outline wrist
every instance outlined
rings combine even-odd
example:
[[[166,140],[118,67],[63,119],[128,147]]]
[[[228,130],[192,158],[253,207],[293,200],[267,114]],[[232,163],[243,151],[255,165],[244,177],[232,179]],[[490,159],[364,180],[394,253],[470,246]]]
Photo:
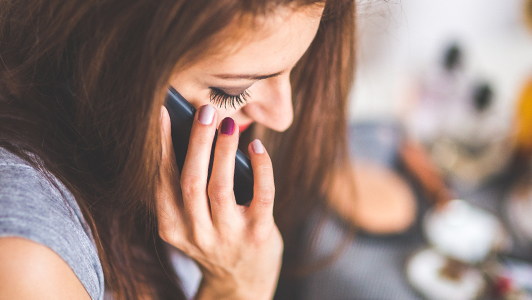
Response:
[[[204,300],[219,299],[223,300],[228,299],[243,299],[241,298],[237,298],[238,290],[235,284],[232,284],[227,281],[223,282],[216,282],[216,280],[209,280],[204,277],[202,280],[195,298],[195,300]]]
[[[217,279],[209,279],[204,277],[201,283],[195,298],[195,300],[214,300],[212,299],[221,300],[247,300],[251,299],[255,300],[268,299],[272,299],[275,288],[275,286],[269,289],[258,290],[246,285],[239,284],[234,280],[229,279],[225,280]]]

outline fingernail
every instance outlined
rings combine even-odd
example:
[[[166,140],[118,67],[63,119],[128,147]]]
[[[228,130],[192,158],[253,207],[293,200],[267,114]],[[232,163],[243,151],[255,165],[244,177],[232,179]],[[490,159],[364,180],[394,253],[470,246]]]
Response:
[[[220,129],[221,133],[227,135],[232,135],[234,131],[235,127],[235,123],[233,119],[229,117],[225,117],[227,118],[224,118],[221,124]]]
[[[213,106],[209,105],[204,105],[206,106],[202,106],[199,110],[198,120],[201,124],[205,125],[209,125],[212,124],[214,116],[215,110],[215,108]]]
[[[256,139],[251,143],[251,144],[253,152],[257,154],[263,154],[264,152],[264,148],[260,140]]]

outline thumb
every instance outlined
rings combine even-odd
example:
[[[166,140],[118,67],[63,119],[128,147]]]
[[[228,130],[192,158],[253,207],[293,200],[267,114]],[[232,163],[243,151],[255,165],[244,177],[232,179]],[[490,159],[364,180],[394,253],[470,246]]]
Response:
[[[161,109],[161,114],[160,118],[161,122],[161,132],[162,154],[162,167],[172,166],[175,159],[174,154],[171,133],[171,123],[169,115],[166,107],[162,106]]]
[[[174,232],[175,227],[183,224],[182,219],[178,211],[178,207],[181,199],[180,185],[178,183],[179,174],[175,165],[175,155],[173,149],[171,134],[171,121],[167,109],[163,106],[161,110],[160,120],[161,124],[161,144],[162,148],[161,159],[161,163],[159,171],[159,179],[157,189],[157,197],[156,206],[158,218],[159,232],[162,239],[168,242],[173,240],[171,232]]]

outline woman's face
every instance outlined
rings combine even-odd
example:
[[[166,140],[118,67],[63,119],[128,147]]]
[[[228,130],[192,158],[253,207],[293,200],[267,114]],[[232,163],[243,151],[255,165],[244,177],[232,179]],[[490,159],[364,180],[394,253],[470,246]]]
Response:
[[[292,124],[293,112],[291,99],[290,72],[309,46],[316,34],[323,10],[323,5],[314,5],[295,10],[290,8],[280,8],[273,14],[259,21],[259,25],[252,29],[248,28],[244,29],[230,26],[228,30],[240,30],[245,40],[228,43],[218,54],[208,56],[182,71],[175,74],[170,81],[171,85],[196,108],[209,103],[217,108],[219,122],[226,117],[232,117],[240,127],[240,133],[252,123],[256,122],[278,131],[284,131]]]

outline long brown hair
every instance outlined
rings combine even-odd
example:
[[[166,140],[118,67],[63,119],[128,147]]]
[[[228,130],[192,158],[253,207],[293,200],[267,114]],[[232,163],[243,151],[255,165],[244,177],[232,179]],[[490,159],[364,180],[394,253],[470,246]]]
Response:
[[[0,0],[0,146],[26,159],[39,169],[58,178],[72,192],[92,230],[104,270],[107,285],[117,299],[136,299],[146,296],[162,299],[184,297],[171,267],[165,248],[157,233],[154,208],[154,191],[160,160],[159,112],[170,75],[207,54],[201,49],[214,49],[217,34],[233,20],[243,16],[267,14],[280,5],[302,6],[324,1],[314,0],[188,0],[138,0],[124,1],[102,0]],[[295,118],[292,127],[284,133],[275,133],[263,128],[255,128],[256,135],[261,135],[273,156],[277,190],[275,219],[283,235],[287,253],[300,250],[291,244],[298,227],[310,212],[323,203],[324,191],[333,168],[346,160],[345,128],[346,124],[346,100],[352,80],[354,60],[354,2],[350,0],[328,0],[317,36],[306,53],[291,74]],[[28,153],[35,153],[41,160],[32,160]]]

